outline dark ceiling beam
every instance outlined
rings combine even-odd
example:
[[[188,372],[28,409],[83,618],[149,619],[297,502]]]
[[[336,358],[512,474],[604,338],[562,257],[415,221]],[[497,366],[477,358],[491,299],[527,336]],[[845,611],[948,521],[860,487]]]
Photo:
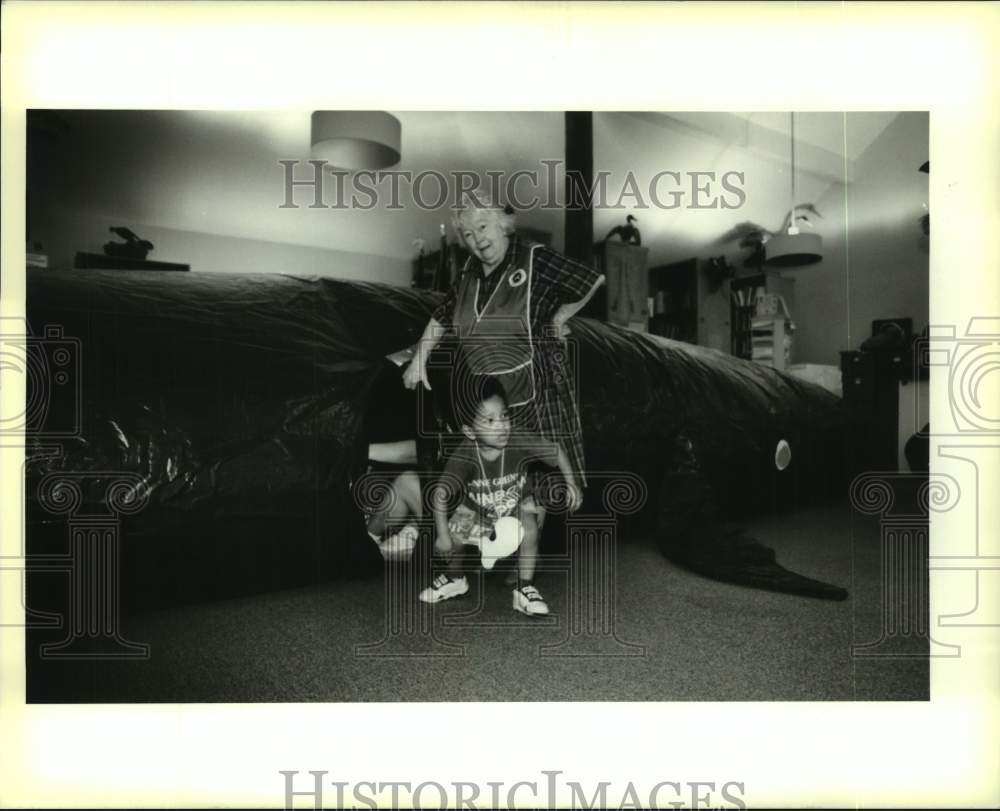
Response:
[[[569,257],[589,265],[593,264],[593,218],[589,195],[593,184],[593,113],[588,111],[567,111],[565,115],[566,200],[564,240],[564,253]]]

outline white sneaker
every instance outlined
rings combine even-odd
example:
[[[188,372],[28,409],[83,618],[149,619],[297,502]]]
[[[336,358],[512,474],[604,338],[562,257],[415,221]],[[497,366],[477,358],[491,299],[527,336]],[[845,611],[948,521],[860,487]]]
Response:
[[[528,584],[513,590],[513,606],[514,610],[527,615],[545,615],[549,613],[549,608],[537,589],[534,585]]]
[[[378,543],[380,551],[384,559],[396,561],[406,561],[411,558],[419,536],[417,528],[412,525],[406,525],[397,533]]]
[[[427,603],[434,603],[463,595],[468,592],[469,588],[467,577],[453,578],[447,574],[440,574],[432,580],[432,585],[420,592],[418,599]]]

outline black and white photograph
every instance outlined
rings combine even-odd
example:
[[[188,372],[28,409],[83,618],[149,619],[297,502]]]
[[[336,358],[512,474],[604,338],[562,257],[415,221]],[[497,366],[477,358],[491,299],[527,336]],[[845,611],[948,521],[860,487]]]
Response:
[[[43,265],[26,271],[27,316],[48,369],[66,367],[68,380],[28,394],[55,403],[28,437],[25,484],[27,553],[53,560],[50,570],[29,571],[26,606],[40,613],[76,612],[69,629],[38,625],[27,634],[29,702],[927,700],[926,516],[917,495],[927,458],[927,370],[918,351],[928,323],[928,116],[926,112],[534,112],[32,110],[27,113],[27,241]],[[887,485],[907,526],[902,594],[883,594],[883,516],[872,508]]]
[[[994,250],[997,191],[965,162],[994,152],[1000,117],[975,103],[996,10],[908,5],[897,30],[876,4],[820,4],[788,19],[786,53],[760,46],[778,41],[788,5],[749,3],[761,14],[718,24],[736,5],[435,4],[420,28],[401,23],[420,5],[124,4],[66,23],[34,18],[22,2],[7,8],[0,450],[4,452],[3,665],[24,775],[41,775],[92,805],[94,752],[79,737],[103,729],[109,785],[131,773],[130,787],[103,800],[140,807],[147,803],[294,807],[751,807],[926,802],[988,806],[999,790],[982,771],[997,716],[995,483],[999,313]],[[836,23],[917,76],[860,75],[874,55],[846,56]],[[950,91],[914,55],[934,29],[957,77]],[[657,31],[673,35],[678,61],[643,53]],[[698,36],[724,57],[701,75],[692,63]],[[940,768],[940,797],[902,784]],[[227,771],[216,783],[197,764],[218,754]],[[109,44],[82,63],[77,35]],[[846,777],[819,776],[823,763],[842,762]],[[938,761],[941,740],[967,742]],[[0,800],[32,804],[24,787]]]

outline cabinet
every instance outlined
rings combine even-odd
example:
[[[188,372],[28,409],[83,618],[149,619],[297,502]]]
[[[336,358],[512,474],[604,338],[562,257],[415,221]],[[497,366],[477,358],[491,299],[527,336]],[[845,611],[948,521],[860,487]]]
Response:
[[[893,471],[897,469],[898,399],[898,375],[891,358],[879,354],[855,351],[845,351],[840,353],[844,404],[849,423],[847,446],[851,475],[867,471]]]
[[[697,258],[650,268],[648,275],[648,293],[652,310],[649,321],[649,329],[651,333],[728,352],[731,348],[731,330],[730,295],[728,280],[713,288],[702,268],[702,264]]]
[[[648,324],[647,293],[647,274],[648,248],[615,241],[605,241],[594,245],[595,264],[605,277],[605,283],[595,296],[594,308],[589,308],[587,313],[605,319],[609,322],[641,332],[647,331]]]

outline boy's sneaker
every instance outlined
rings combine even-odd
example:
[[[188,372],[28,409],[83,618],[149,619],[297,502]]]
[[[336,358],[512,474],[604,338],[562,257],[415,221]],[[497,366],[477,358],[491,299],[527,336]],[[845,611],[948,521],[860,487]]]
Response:
[[[467,577],[453,578],[447,574],[440,574],[432,580],[432,585],[424,589],[418,596],[419,600],[428,603],[434,603],[463,595],[468,592],[469,588]]]
[[[549,608],[537,589],[534,585],[528,584],[513,590],[513,609],[527,615],[545,615],[549,613]]]

